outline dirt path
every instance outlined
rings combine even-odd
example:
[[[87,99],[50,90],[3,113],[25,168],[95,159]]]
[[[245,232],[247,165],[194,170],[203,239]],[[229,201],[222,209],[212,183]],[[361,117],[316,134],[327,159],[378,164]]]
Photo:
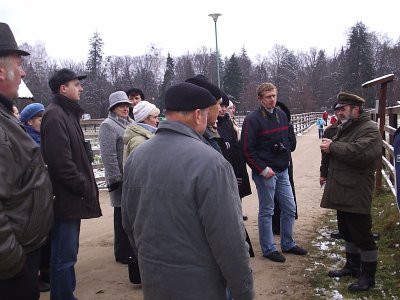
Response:
[[[89,300],[94,299],[99,300],[144,299],[140,287],[132,285],[128,279],[127,266],[114,262],[113,251],[113,223],[112,210],[109,205],[107,192],[101,191],[101,204],[104,216],[98,219],[84,220],[82,224],[78,262],[76,267],[77,279],[76,297],[82,300]],[[286,255],[287,260],[284,264],[272,262],[262,257],[259,244],[257,223],[258,203],[256,188],[252,182],[253,194],[243,199],[243,212],[248,215],[248,219],[245,223],[257,256],[251,259],[254,275],[256,300],[273,299],[308,299],[307,295],[311,292],[304,279],[304,270],[307,265],[307,258],[290,255]],[[295,224],[294,238],[299,245],[306,245],[315,234],[315,229],[326,211],[319,207],[320,200],[322,191],[318,184],[320,157],[318,134],[315,127],[298,138],[297,149],[293,154],[295,183],[299,218]],[[42,293],[40,300],[49,299],[49,293]],[[281,244],[278,237],[276,241],[279,249]]]

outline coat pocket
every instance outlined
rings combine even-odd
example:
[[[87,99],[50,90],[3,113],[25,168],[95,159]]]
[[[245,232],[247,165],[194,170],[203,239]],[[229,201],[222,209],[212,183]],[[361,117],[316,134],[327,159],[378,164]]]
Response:
[[[332,203],[344,207],[352,207],[357,206],[360,196],[360,178],[361,174],[354,172],[346,170],[334,170],[332,178],[328,177],[328,179],[333,181],[332,189],[329,190],[332,194],[330,198]]]

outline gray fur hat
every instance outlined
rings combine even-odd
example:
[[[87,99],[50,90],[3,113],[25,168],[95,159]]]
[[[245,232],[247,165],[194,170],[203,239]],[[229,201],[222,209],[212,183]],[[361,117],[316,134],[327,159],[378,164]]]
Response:
[[[130,102],[127,95],[124,91],[117,91],[109,95],[109,110],[113,110],[111,109],[116,105],[120,103],[123,103],[130,104]]]

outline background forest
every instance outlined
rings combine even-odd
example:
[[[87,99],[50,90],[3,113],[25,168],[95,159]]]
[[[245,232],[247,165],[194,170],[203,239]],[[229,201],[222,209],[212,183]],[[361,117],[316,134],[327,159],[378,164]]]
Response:
[[[367,30],[365,25],[360,22],[349,29],[346,44],[329,58],[325,50],[312,48],[306,52],[294,52],[281,45],[276,44],[265,56],[258,55],[254,61],[250,60],[244,47],[240,53],[219,58],[221,85],[222,89],[236,98],[238,111],[242,114],[255,109],[258,104],[255,91],[258,84],[267,81],[273,82],[278,88],[278,99],[288,105],[292,113],[299,113],[325,110],[330,110],[339,91],[346,91],[363,96],[366,100],[366,107],[374,107],[378,91],[374,88],[363,89],[361,85],[368,80],[388,74],[394,74],[397,79],[400,74],[400,40],[394,42],[387,37]],[[177,57],[163,56],[160,49],[152,47],[142,56],[103,56],[104,42],[97,31],[89,40],[89,50],[87,62],[61,61],[48,57],[44,44],[38,43],[33,46],[25,43],[20,46],[32,54],[23,62],[27,75],[24,80],[37,101],[47,106],[52,97],[48,84],[49,76],[57,69],[65,67],[88,76],[83,84],[84,90],[80,104],[92,118],[105,118],[108,112],[108,95],[117,90],[126,90],[131,87],[142,88],[146,99],[163,110],[165,90],[171,85],[182,81],[197,74],[202,74],[208,77],[213,83],[217,83],[216,60],[215,49],[200,48],[194,53],[190,53]],[[400,100],[400,82],[396,80],[388,88],[388,105],[395,105],[395,100]]]

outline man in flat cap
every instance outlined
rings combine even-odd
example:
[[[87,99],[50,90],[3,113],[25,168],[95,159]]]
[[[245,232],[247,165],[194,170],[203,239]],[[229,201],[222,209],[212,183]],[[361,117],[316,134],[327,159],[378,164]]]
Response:
[[[234,300],[253,299],[254,295],[252,271],[245,236],[240,200],[235,176],[231,165],[217,152],[205,143],[202,137],[207,125],[207,115],[210,107],[216,104],[216,99],[208,90],[190,83],[184,82],[172,86],[166,91],[165,104],[167,121],[161,121],[154,137],[139,146],[129,157],[124,168],[124,177],[122,203],[123,225],[137,253],[141,275],[143,292],[146,299],[224,299],[227,287],[232,292]]]
[[[372,196],[374,188],[374,176],[377,163],[381,156],[382,138],[375,123],[370,118],[369,114],[363,110],[364,99],[356,95],[340,92],[337,97],[338,102],[335,107],[342,124],[338,126],[336,134],[330,139],[324,138],[320,147],[323,152],[329,154],[329,164],[327,180],[320,207],[337,210],[338,228],[340,234],[345,241],[346,263],[342,269],[329,271],[328,276],[333,277],[353,276],[358,277],[357,281],[349,285],[348,290],[353,291],[364,291],[375,285],[375,276],[377,265],[377,258],[378,254],[376,244],[371,231],[372,226],[371,211]]]
[[[81,118],[83,111],[79,105],[80,95],[83,90],[79,80],[85,79],[86,75],[78,75],[70,69],[62,69],[55,72],[49,80],[49,85],[54,95],[52,101],[46,109],[42,119],[41,128],[41,141],[43,157],[48,166],[54,192],[55,204],[55,220],[51,232],[51,260],[50,269],[51,299],[75,299],[73,294],[76,284],[74,266],[77,260],[81,219],[97,218],[102,215],[99,203],[99,194],[88,152],[86,147],[83,133],[79,122]]]
[[[22,67],[22,56],[27,56],[29,53],[19,49],[9,26],[5,23],[0,23],[0,160],[0,296],[1,300],[18,299],[39,299],[38,275],[40,256],[40,248],[45,242],[53,220],[53,204],[51,183],[39,147],[28,134],[13,114],[13,99],[17,98],[19,85],[26,74]]]
[[[209,81],[207,77],[201,74],[199,74],[194,77],[189,78],[184,81],[204,88],[210,92],[217,100],[215,104],[209,108],[209,112],[207,118],[207,126],[203,136],[207,144],[208,144],[218,151],[222,153],[221,144],[224,143],[219,134],[216,127],[217,119],[221,105],[223,101],[223,94],[220,88]]]

